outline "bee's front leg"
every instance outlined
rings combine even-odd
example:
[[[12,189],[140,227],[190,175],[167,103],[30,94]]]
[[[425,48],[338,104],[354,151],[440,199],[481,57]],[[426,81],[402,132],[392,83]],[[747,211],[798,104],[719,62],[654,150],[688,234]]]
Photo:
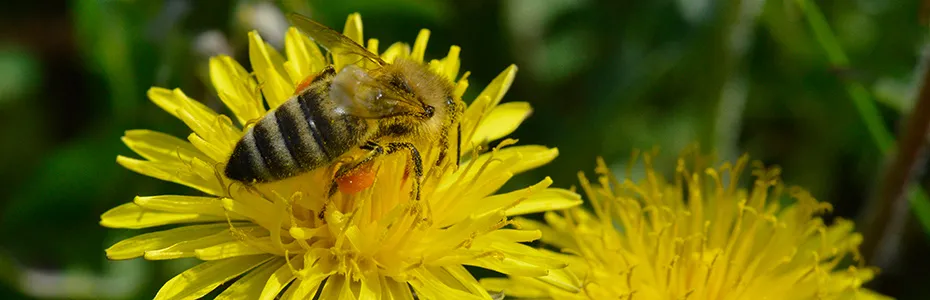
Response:
[[[449,135],[451,130],[446,130],[450,127],[445,127],[440,134],[439,143],[439,154],[435,162],[435,166],[440,166],[443,162],[446,157],[448,152],[451,145]],[[461,123],[458,123],[455,132],[456,132],[455,149],[455,164],[456,168],[458,167],[461,159]]]
[[[424,173],[423,168],[422,158],[419,151],[412,143],[406,142],[392,142],[387,145],[387,155],[402,150],[409,150],[410,152],[415,176],[414,181],[414,188],[413,192],[415,200],[420,201],[420,183]]]

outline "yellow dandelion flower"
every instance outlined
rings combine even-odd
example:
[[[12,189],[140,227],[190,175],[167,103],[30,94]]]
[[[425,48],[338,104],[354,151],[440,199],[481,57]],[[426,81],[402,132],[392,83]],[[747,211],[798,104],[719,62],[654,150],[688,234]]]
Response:
[[[254,76],[230,57],[221,56],[210,59],[210,75],[219,97],[232,113],[231,119],[186,96],[182,91],[153,87],[147,94],[153,102],[188,125],[194,131],[184,140],[155,131],[129,130],[122,140],[143,159],[119,156],[116,162],[135,172],[198,189],[206,196],[140,196],[101,215],[101,225],[114,228],[147,228],[175,224],[185,225],[139,235],[119,242],[105,251],[110,259],[144,258],[158,260],[194,257],[204,261],[168,281],[158,292],[155,299],[185,299],[202,297],[226,282],[235,281],[219,295],[219,299],[309,299],[318,294],[323,299],[425,299],[487,299],[491,298],[464,266],[477,266],[512,275],[542,276],[564,264],[520,243],[540,238],[540,231],[508,228],[509,216],[552,209],[562,209],[580,204],[580,197],[570,191],[552,188],[549,177],[528,188],[491,196],[513,175],[549,162],[558,154],[556,149],[533,145],[512,147],[513,140],[502,141],[493,151],[477,151],[479,145],[507,136],[528,115],[530,108],[526,102],[499,103],[512,82],[517,68],[511,65],[489,84],[465,111],[462,120],[463,163],[457,167],[451,159],[438,166],[426,165],[419,202],[411,199],[411,181],[405,173],[408,159],[404,153],[380,157],[373,167],[373,184],[359,193],[333,194],[321,220],[318,215],[326,201],[321,191],[331,180],[322,172],[310,172],[285,180],[251,186],[231,183],[220,169],[245,131],[237,124],[249,124],[288,99],[304,78],[317,73],[329,64],[317,45],[293,27],[286,34],[284,56],[263,41],[256,32],[249,33],[249,56]],[[467,74],[459,76],[459,48],[453,45],[445,58],[428,61],[429,69],[454,83],[456,99],[461,99],[467,85]],[[379,54],[388,63],[400,58],[422,63],[430,31],[421,30],[412,48],[398,42]],[[361,16],[354,14],[347,19],[344,35],[359,43],[363,42]],[[336,66],[361,62],[333,53]],[[427,161],[436,161],[438,150],[420,149]],[[368,50],[378,54],[378,40],[367,41]]]
[[[545,223],[522,219],[514,220],[521,228],[542,230],[544,243],[560,250],[547,252],[553,257],[567,262],[570,266],[542,277],[516,276],[481,280],[486,289],[524,298],[580,299],[882,299],[888,298],[860,287],[874,276],[876,270],[860,265],[841,269],[844,260],[852,258],[860,262],[857,249],[863,237],[853,230],[853,223],[844,219],[827,226],[818,215],[832,208],[828,204],[819,202],[799,186],[786,188],[779,181],[779,169],[756,167],[752,173],[755,180],[751,189],[739,188],[739,180],[749,158],[744,156],[734,164],[726,163],[717,168],[705,168],[700,157],[692,164],[680,158],[674,178],[666,178],[653,170],[650,155],[645,155],[645,177],[641,180],[620,182],[607,168],[602,160],[598,160],[597,183],[592,184],[579,172],[580,182],[594,210],[575,208],[560,213],[550,212],[545,215]]]

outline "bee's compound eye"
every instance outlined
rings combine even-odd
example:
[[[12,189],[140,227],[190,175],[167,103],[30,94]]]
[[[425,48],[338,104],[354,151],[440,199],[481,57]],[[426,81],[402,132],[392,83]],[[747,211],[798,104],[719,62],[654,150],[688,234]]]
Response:
[[[434,113],[434,107],[432,106],[426,106],[425,109],[425,114],[427,118],[429,118],[433,117]]]

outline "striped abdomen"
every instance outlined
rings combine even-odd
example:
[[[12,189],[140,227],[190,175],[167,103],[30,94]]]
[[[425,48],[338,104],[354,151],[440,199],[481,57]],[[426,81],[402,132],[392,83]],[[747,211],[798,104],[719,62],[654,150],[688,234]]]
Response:
[[[236,145],[225,169],[225,174],[228,178],[243,182],[269,182],[288,178],[329,164],[353,147],[357,147],[363,142],[367,126],[364,120],[352,116],[336,113],[332,108],[332,103],[319,91],[323,89],[314,89],[291,98],[273,111],[267,114],[248,131]]]

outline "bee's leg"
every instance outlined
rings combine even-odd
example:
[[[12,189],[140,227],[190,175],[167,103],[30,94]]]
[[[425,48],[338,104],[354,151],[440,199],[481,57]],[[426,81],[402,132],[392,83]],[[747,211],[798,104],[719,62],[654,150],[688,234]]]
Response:
[[[434,166],[440,166],[443,161],[447,155],[448,151],[450,147],[449,138],[449,130],[443,130],[440,136],[439,143],[439,154]],[[460,162],[461,154],[461,123],[457,123],[456,135],[455,148],[456,152],[455,163],[456,167],[458,167]]]
[[[435,166],[440,166],[445,158],[448,151],[449,145],[448,130],[443,130],[440,135],[439,142],[439,153],[434,165]]]
[[[402,150],[408,150],[410,151],[414,169],[414,191],[413,191],[415,200],[420,201],[420,182],[423,176],[423,169],[422,158],[418,150],[412,143],[406,142],[392,142],[387,145],[387,155]]]
[[[385,150],[382,146],[372,141],[368,141],[366,144],[361,146],[361,149],[370,151],[368,155],[361,159],[351,163],[351,164],[343,166],[336,172],[335,178],[340,178],[344,176],[350,172],[367,163],[371,161],[380,155],[384,154]]]
[[[461,157],[461,147],[462,143],[461,138],[461,123],[458,123],[457,130],[456,129],[457,134],[456,149],[456,158],[455,165],[456,163],[456,168],[458,168],[460,163]]]
[[[457,124],[456,131],[457,136],[456,143],[456,160],[455,162],[456,168],[458,167],[461,153],[460,154],[461,132],[461,122],[456,122],[463,106],[458,105],[458,103],[453,97],[449,96],[446,100],[444,108],[449,116],[448,123],[443,124],[439,141],[439,154],[434,166],[440,166],[446,157],[450,146],[450,132]]]
[[[372,141],[368,141],[366,144],[361,146],[361,149],[371,151],[364,158],[346,165],[341,165],[331,180],[329,188],[327,192],[327,199],[322,208],[318,216],[321,220],[323,218],[326,206],[330,201],[331,197],[338,191],[338,184],[337,180],[343,177],[352,171],[375,159],[377,157],[385,153],[384,147]]]

